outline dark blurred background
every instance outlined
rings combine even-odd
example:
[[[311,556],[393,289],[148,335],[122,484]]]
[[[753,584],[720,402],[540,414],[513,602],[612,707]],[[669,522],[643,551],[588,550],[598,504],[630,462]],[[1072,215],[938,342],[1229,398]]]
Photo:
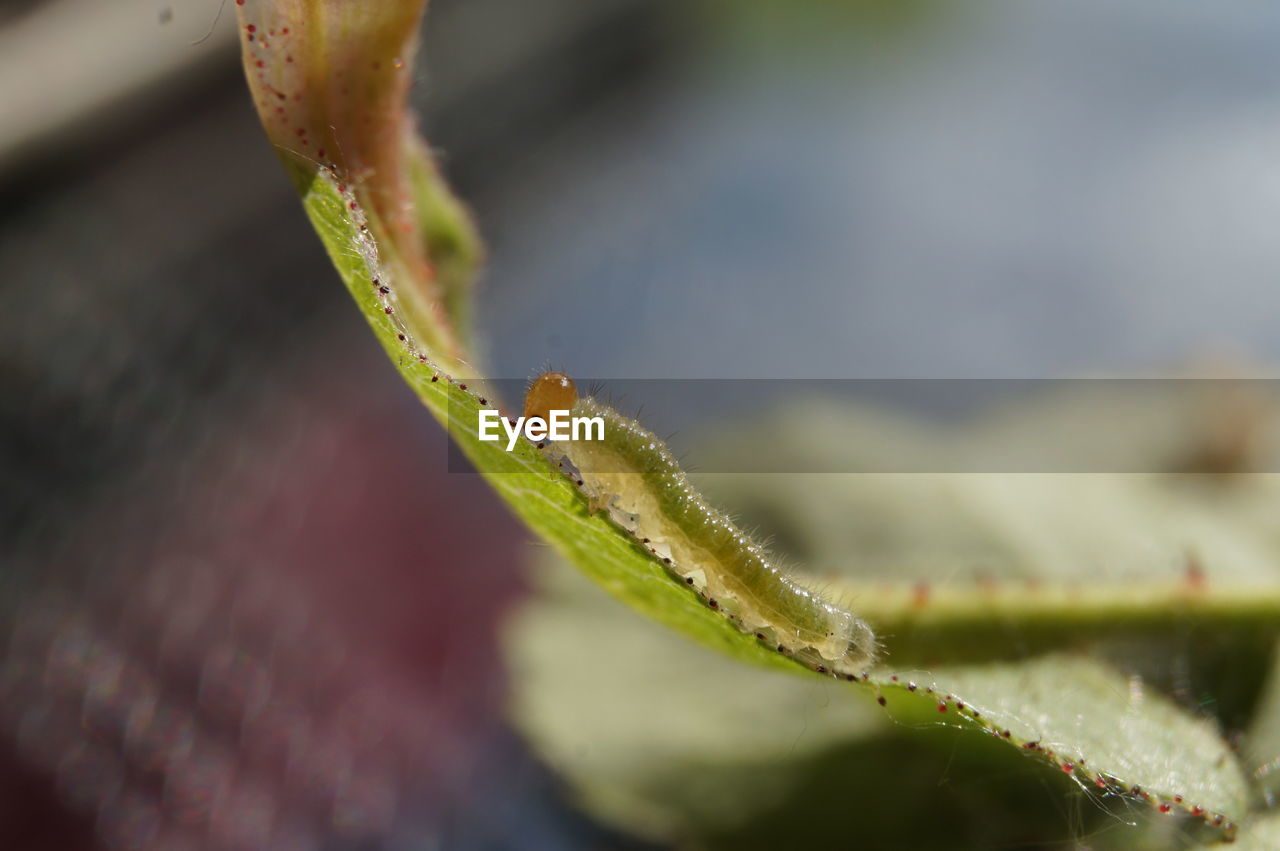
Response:
[[[213,0],[29,0],[0,7],[0,719],[0,846],[7,848],[627,848],[628,841],[586,823],[505,726],[496,624],[519,595],[527,537],[476,477],[445,474],[443,435],[385,362],[328,263],[257,124],[240,73],[230,11]],[[426,130],[488,239],[492,255],[478,295],[478,325],[494,375],[521,378],[547,362],[572,374],[626,377],[974,377],[1154,373],[1211,356],[1265,368],[1280,352],[1273,316],[1279,290],[1280,10],[1270,3],[1124,2],[741,0],[433,0],[416,91]]]

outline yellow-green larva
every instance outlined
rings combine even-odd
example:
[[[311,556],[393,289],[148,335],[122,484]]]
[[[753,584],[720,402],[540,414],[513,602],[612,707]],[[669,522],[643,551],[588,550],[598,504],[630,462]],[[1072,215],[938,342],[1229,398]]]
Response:
[[[571,380],[559,373],[546,373],[533,381],[526,396],[525,415],[545,416],[548,410],[570,410],[574,417],[601,417],[605,422],[604,439],[559,441],[554,447],[574,467],[593,508],[606,510],[612,519],[635,534],[671,571],[697,589],[712,607],[723,611],[742,631],[752,633],[818,671],[853,677],[865,671],[875,659],[876,641],[870,626],[817,592],[803,587],[770,561],[763,547],[700,497],[665,444],[639,424],[593,398],[579,397]]]

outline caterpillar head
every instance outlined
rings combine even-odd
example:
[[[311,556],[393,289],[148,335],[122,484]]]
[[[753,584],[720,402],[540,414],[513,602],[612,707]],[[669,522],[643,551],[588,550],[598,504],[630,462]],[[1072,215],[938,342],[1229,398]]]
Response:
[[[545,421],[549,419],[550,411],[555,410],[567,411],[572,410],[578,399],[577,389],[572,379],[563,373],[549,372],[539,376],[531,382],[525,397],[524,414],[526,418],[538,417]]]

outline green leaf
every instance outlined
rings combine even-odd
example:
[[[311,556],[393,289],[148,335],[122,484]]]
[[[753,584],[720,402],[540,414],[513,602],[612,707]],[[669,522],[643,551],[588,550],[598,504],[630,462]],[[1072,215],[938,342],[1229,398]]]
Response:
[[[1116,819],[1162,822],[1160,803],[1176,814],[1200,807],[1240,818],[1245,812],[1246,785],[1234,756],[1207,720],[1194,718],[1099,661],[1077,656],[1048,656],[1027,663],[960,667],[907,676],[872,675],[890,713],[882,715],[867,692],[851,694],[840,682],[797,678],[751,669],[688,646],[625,611],[552,559],[543,559],[536,574],[539,592],[510,625],[506,643],[513,673],[513,718],[549,763],[570,780],[582,805],[604,820],[651,839],[766,848],[785,831],[819,843],[854,836],[872,846],[911,841],[922,847],[1067,840],[1080,830],[1107,830],[1122,846],[1137,838]],[[1061,816],[1061,798],[1097,797],[1110,811],[1087,804],[1077,812],[1079,823]],[[843,797],[850,818],[815,817]],[[974,826],[975,813],[985,814],[981,829]],[[939,788],[948,777],[956,790]]]
[[[542,592],[511,621],[505,635],[513,681],[513,718],[551,765],[568,778],[595,814],[654,839],[693,835],[698,825],[710,831],[731,823],[777,793],[785,778],[757,774],[748,782],[716,785],[715,769],[737,765],[777,766],[796,756],[823,751],[832,741],[856,740],[887,728],[884,714],[867,701],[849,700],[848,686],[824,678],[804,679],[741,664],[687,642],[633,615],[553,558],[543,557],[533,577]],[[742,757],[743,744],[750,741],[750,756]]]
[[[951,705],[957,708],[962,695],[966,720],[977,720],[990,732],[1048,756],[1066,772],[1109,791],[1153,796],[1164,805],[1185,804],[1184,809],[1198,808],[1239,820],[1248,809],[1245,779],[1232,751],[1218,734],[1213,720],[1193,718],[1136,678],[1125,677],[1099,661],[1087,657],[1051,655],[1030,662],[941,669],[926,676],[936,696],[956,696]],[[913,711],[903,716],[917,718]]]
[[[1010,729],[1009,744],[1020,747],[1048,736],[1059,745],[1029,751],[1060,766],[1070,761],[1087,783],[1103,777],[1108,793],[1139,787],[1156,806],[1164,803],[1185,810],[1201,806],[1211,817],[1222,813],[1225,823],[1237,821],[1245,813],[1243,784],[1234,758],[1218,737],[1151,694],[1144,715],[1130,727],[1116,726],[1133,707],[1116,701],[1128,689],[1124,680],[1091,664],[1050,660],[1031,672],[1017,666],[968,672],[962,669],[919,682],[915,692],[883,672],[869,680],[905,718],[916,720],[938,714],[939,697],[958,722],[998,733]],[[347,218],[348,205],[327,176],[317,172],[304,197],[304,205],[330,248],[331,256],[406,380],[450,429],[450,433],[518,515],[599,584],[640,611],[734,657],[763,666],[808,673],[788,659],[765,648],[712,611],[633,540],[599,514],[591,515],[581,494],[538,450],[523,442],[509,454],[498,444],[478,441],[473,425],[480,405],[473,387],[443,374],[434,365],[407,358],[360,257],[344,246],[358,238],[358,227]],[[600,646],[604,627],[577,630],[572,644]],[[1126,730],[1118,741],[1106,738],[1106,731]],[[1055,695],[1052,688],[1066,689],[1066,698]],[[980,721],[971,715],[975,706],[983,713]],[[1036,719],[1031,727],[1019,719]],[[1174,743],[1186,751],[1170,751]]]
[[[403,378],[444,425],[465,454],[520,518],[597,582],[644,613],[707,644],[754,664],[799,671],[805,670],[791,660],[765,648],[706,607],[696,593],[670,576],[666,569],[633,539],[599,513],[591,514],[583,494],[540,451],[522,438],[510,453],[500,443],[479,441],[476,426],[483,397],[483,377],[451,375],[433,359],[413,357],[398,338],[400,326],[385,311],[386,302],[373,284],[369,265],[355,248],[360,239],[359,227],[335,181],[327,173],[295,160],[288,163],[302,189],[303,206],[324,243],[337,270]]]
[[[839,716],[832,729],[861,729],[867,717],[856,696],[882,695],[899,718],[915,723],[943,714],[951,722],[993,733],[1002,754],[1028,753],[1090,784],[1100,777],[1109,793],[1139,785],[1152,802],[1186,810],[1200,805],[1234,821],[1244,815],[1244,787],[1234,758],[1215,735],[1150,691],[1140,706],[1124,700],[1129,682],[1099,663],[1061,656],[1010,666],[938,669],[915,689],[886,671],[839,688],[740,632],[602,513],[592,513],[579,490],[537,449],[522,439],[512,452],[476,438],[477,411],[494,403],[465,341],[470,281],[479,252],[465,209],[446,191],[404,107],[421,2],[354,4],[333,0],[280,0],[239,6],[245,68],[264,124],[302,198],[304,208],[361,311],[402,376],[519,517],[589,577],[635,609],[743,663],[802,675],[777,688],[830,689]],[[906,584],[883,594],[851,583],[859,614],[884,627],[890,660],[992,659],[1009,655],[1011,635],[1016,649],[1042,651],[1105,635],[1129,637],[1135,624],[1155,636],[1172,634],[1193,614],[1205,615],[1211,627],[1231,625],[1273,636],[1280,599],[1273,585],[1245,600],[1211,591],[1176,607],[1166,596],[1124,600],[1118,615],[1113,594],[1092,600],[1068,595],[1047,606],[1015,605],[1000,611],[996,631],[982,631],[993,618],[993,606],[963,589],[953,597],[934,596],[933,620],[921,628],[920,606],[902,606]],[[1012,550],[1031,563],[1051,563],[1062,554],[1022,507],[1029,490],[1007,494],[1017,509],[992,528],[1017,531]],[[560,636],[562,659],[609,644],[608,622]],[[823,513],[820,490],[791,482],[804,523],[829,515],[847,526],[850,515]],[[945,522],[963,543],[955,552],[942,547],[934,563],[949,571],[972,528],[962,514]],[[1114,514],[1086,510],[1072,538],[1107,546],[1096,521]],[[1233,556],[1246,574],[1267,558],[1265,547],[1247,545]],[[638,663],[622,666],[601,657],[589,671],[618,670],[640,684]],[[1203,545],[1215,553],[1231,551],[1232,534],[1218,529]],[[721,699],[746,701],[751,687],[744,681],[718,693]],[[955,503],[969,508],[991,504],[970,494]],[[839,555],[847,563],[863,554],[848,546]],[[672,662],[696,652],[680,644]],[[1015,644],[1019,638],[1035,638],[1033,648]],[[918,519],[913,507],[898,516]],[[700,713],[694,700],[685,714]]]

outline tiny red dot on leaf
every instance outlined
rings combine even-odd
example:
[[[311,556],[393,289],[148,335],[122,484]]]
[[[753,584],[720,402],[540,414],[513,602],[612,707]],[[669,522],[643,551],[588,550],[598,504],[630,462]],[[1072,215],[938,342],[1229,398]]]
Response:
[[[877,697],[877,701],[880,706],[886,706],[887,702],[884,696]]]
[[[1159,811],[1162,813],[1167,814],[1171,812],[1172,808],[1170,804],[1166,803],[1159,804]]]
[[[1064,773],[1071,773],[1075,767],[1073,763],[1067,762],[1062,765],[1061,767]]]
[[[250,33],[255,33],[257,28],[254,24],[250,24],[246,26],[246,31]]]
[[[941,701],[938,705],[937,709],[939,713],[945,713],[947,710],[947,704]]]

